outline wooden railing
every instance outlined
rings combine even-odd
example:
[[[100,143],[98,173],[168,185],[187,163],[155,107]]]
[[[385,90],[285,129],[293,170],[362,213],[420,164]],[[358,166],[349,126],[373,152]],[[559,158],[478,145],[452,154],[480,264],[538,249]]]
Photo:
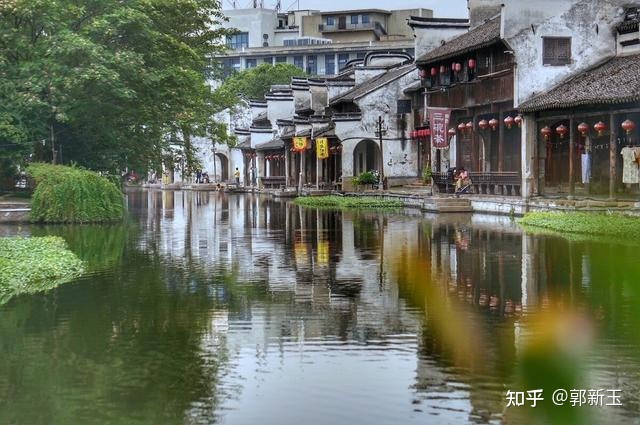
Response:
[[[520,196],[521,177],[519,172],[513,171],[504,171],[502,172],[469,172],[473,193],[482,194]],[[452,173],[433,173],[432,178],[434,186],[441,193],[454,193],[455,189],[455,180]]]

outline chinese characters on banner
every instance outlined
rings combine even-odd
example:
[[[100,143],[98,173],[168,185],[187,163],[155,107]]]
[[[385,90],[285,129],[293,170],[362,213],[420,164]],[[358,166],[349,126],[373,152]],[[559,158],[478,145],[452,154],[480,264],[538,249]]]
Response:
[[[429,119],[431,132],[431,142],[433,147],[438,148],[445,148],[449,146],[449,141],[447,133],[449,125],[451,110],[447,108],[428,108]]]
[[[315,140],[316,144],[316,150],[317,158],[320,159],[325,159],[329,157],[329,151],[328,140],[325,136],[320,138],[316,138]]]
[[[307,138],[305,137],[293,137],[293,149],[298,152],[300,152],[304,151],[307,147]]]

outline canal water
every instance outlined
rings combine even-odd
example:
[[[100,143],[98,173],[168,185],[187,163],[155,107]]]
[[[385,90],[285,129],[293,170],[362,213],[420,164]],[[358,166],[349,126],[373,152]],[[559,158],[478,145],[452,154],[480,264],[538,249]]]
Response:
[[[102,226],[0,226],[0,234],[61,235],[87,264],[87,275],[46,293],[17,297],[0,307],[0,424],[338,424],[637,423],[640,416],[640,243],[527,234],[507,217],[459,215],[424,216],[415,212],[373,212],[306,209],[258,196],[218,193],[140,191],[128,193],[130,219],[125,224]],[[554,404],[554,391],[567,390],[563,407]],[[522,396],[511,400],[524,406],[509,406],[509,391]]]

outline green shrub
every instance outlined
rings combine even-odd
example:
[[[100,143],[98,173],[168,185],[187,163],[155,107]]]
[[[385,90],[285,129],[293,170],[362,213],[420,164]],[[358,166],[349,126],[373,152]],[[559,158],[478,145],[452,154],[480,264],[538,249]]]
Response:
[[[373,184],[377,183],[377,178],[373,172],[369,171],[365,171],[358,176],[353,179],[352,181],[354,185],[360,185]]]
[[[426,184],[430,184],[431,182],[432,174],[432,170],[430,166],[426,166],[423,171],[422,176],[423,182]]]
[[[33,293],[50,289],[79,276],[83,271],[82,261],[72,252],[67,249],[66,241],[59,237],[48,236],[23,238],[19,237],[0,238],[0,305],[15,295],[26,293]]]
[[[37,163],[29,166],[27,172],[34,178],[36,185],[31,202],[31,217],[32,221],[59,223],[63,222],[74,223],[101,222],[121,220],[124,214],[124,198],[120,189],[112,182],[96,173],[80,168]]]

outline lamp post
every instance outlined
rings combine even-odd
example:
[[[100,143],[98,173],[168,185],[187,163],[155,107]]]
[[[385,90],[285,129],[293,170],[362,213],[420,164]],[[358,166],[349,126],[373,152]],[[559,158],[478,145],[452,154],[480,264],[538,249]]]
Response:
[[[383,137],[382,139],[383,133],[383,125],[384,121],[382,117],[383,116],[379,116],[377,122],[377,130],[376,134],[378,137],[380,146],[381,158],[381,163],[380,178],[383,185],[383,190],[385,187],[384,160]]]

